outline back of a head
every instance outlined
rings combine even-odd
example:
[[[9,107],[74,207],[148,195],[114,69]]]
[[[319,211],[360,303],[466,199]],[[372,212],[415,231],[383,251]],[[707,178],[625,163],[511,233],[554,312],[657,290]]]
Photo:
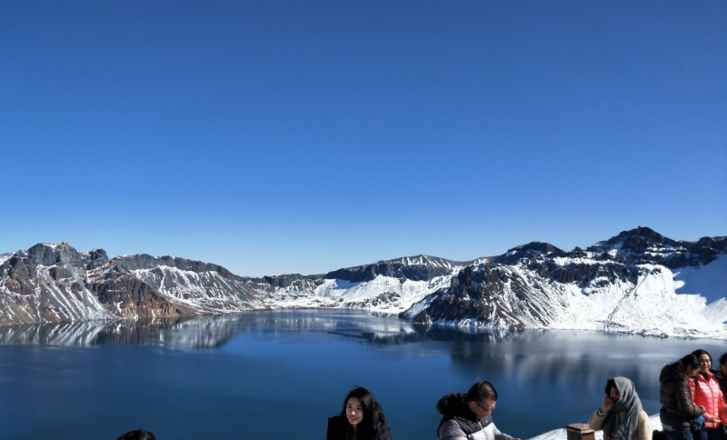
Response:
[[[436,406],[438,412],[445,417],[466,412],[467,407],[466,402],[467,398],[465,394],[458,393],[454,393],[443,396],[439,399]]]
[[[721,366],[726,364],[727,362],[727,353],[723,353],[719,359],[719,365]]]
[[[698,369],[700,364],[698,358],[693,352],[681,358],[679,362],[683,370],[692,369]]]
[[[157,440],[154,434],[150,432],[142,430],[136,430],[125,433],[116,440]]]

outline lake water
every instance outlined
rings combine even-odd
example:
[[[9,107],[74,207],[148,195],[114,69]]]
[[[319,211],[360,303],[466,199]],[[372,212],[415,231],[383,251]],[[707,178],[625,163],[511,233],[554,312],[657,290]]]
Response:
[[[416,329],[407,322],[355,312],[327,311],[252,312],[240,315],[151,325],[82,323],[52,326],[0,327],[0,419],[2,439],[114,439],[123,432],[140,427],[155,432],[160,440],[200,439],[323,439],[328,417],[340,412],[344,394],[355,385],[366,386],[375,393],[390,421],[395,440],[433,438],[439,419],[435,409],[436,400],[445,393],[466,390],[476,379],[488,379],[497,386],[500,397],[494,417],[499,429],[525,438],[573,422],[586,420],[600,403],[606,378],[621,374],[633,379],[648,413],[658,412],[658,372],[663,365],[699,347],[709,350],[716,358],[727,346],[718,341],[663,339],[576,332],[526,332],[512,335],[466,334],[455,331]]]

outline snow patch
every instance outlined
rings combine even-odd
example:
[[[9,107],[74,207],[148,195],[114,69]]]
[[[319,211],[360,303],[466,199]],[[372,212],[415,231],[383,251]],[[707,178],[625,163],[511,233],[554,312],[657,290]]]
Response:
[[[720,255],[713,261],[707,265],[694,267],[692,266],[675,269],[675,276],[682,284],[678,289],[679,293],[694,293],[702,295],[710,303],[727,297],[727,255]]]

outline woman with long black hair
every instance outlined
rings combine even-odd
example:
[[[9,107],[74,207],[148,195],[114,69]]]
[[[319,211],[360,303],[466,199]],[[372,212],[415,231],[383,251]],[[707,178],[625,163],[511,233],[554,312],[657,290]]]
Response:
[[[390,430],[381,407],[369,390],[358,386],[349,392],[343,402],[343,407],[340,415],[329,418],[327,431],[326,440],[391,440]]]

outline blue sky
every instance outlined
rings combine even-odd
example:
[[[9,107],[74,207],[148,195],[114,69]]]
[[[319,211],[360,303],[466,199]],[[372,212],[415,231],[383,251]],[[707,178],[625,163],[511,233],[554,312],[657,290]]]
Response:
[[[81,250],[103,247],[112,255],[135,253],[170,254],[220,263],[240,274],[318,273],[375,260],[424,253],[462,260],[501,252],[534,239],[564,247],[585,246],[637,225],[647,225],[677,240],[727,234],[727,5],[722,1],[615,1],[597,5],[577,1],[527,2],[433,2],[420,0],[394,2],[288,1],[138,2],[4,2],[0,22],[0,180],[3,189],[0,251],[10,251],[42,241],[68,241]]]

